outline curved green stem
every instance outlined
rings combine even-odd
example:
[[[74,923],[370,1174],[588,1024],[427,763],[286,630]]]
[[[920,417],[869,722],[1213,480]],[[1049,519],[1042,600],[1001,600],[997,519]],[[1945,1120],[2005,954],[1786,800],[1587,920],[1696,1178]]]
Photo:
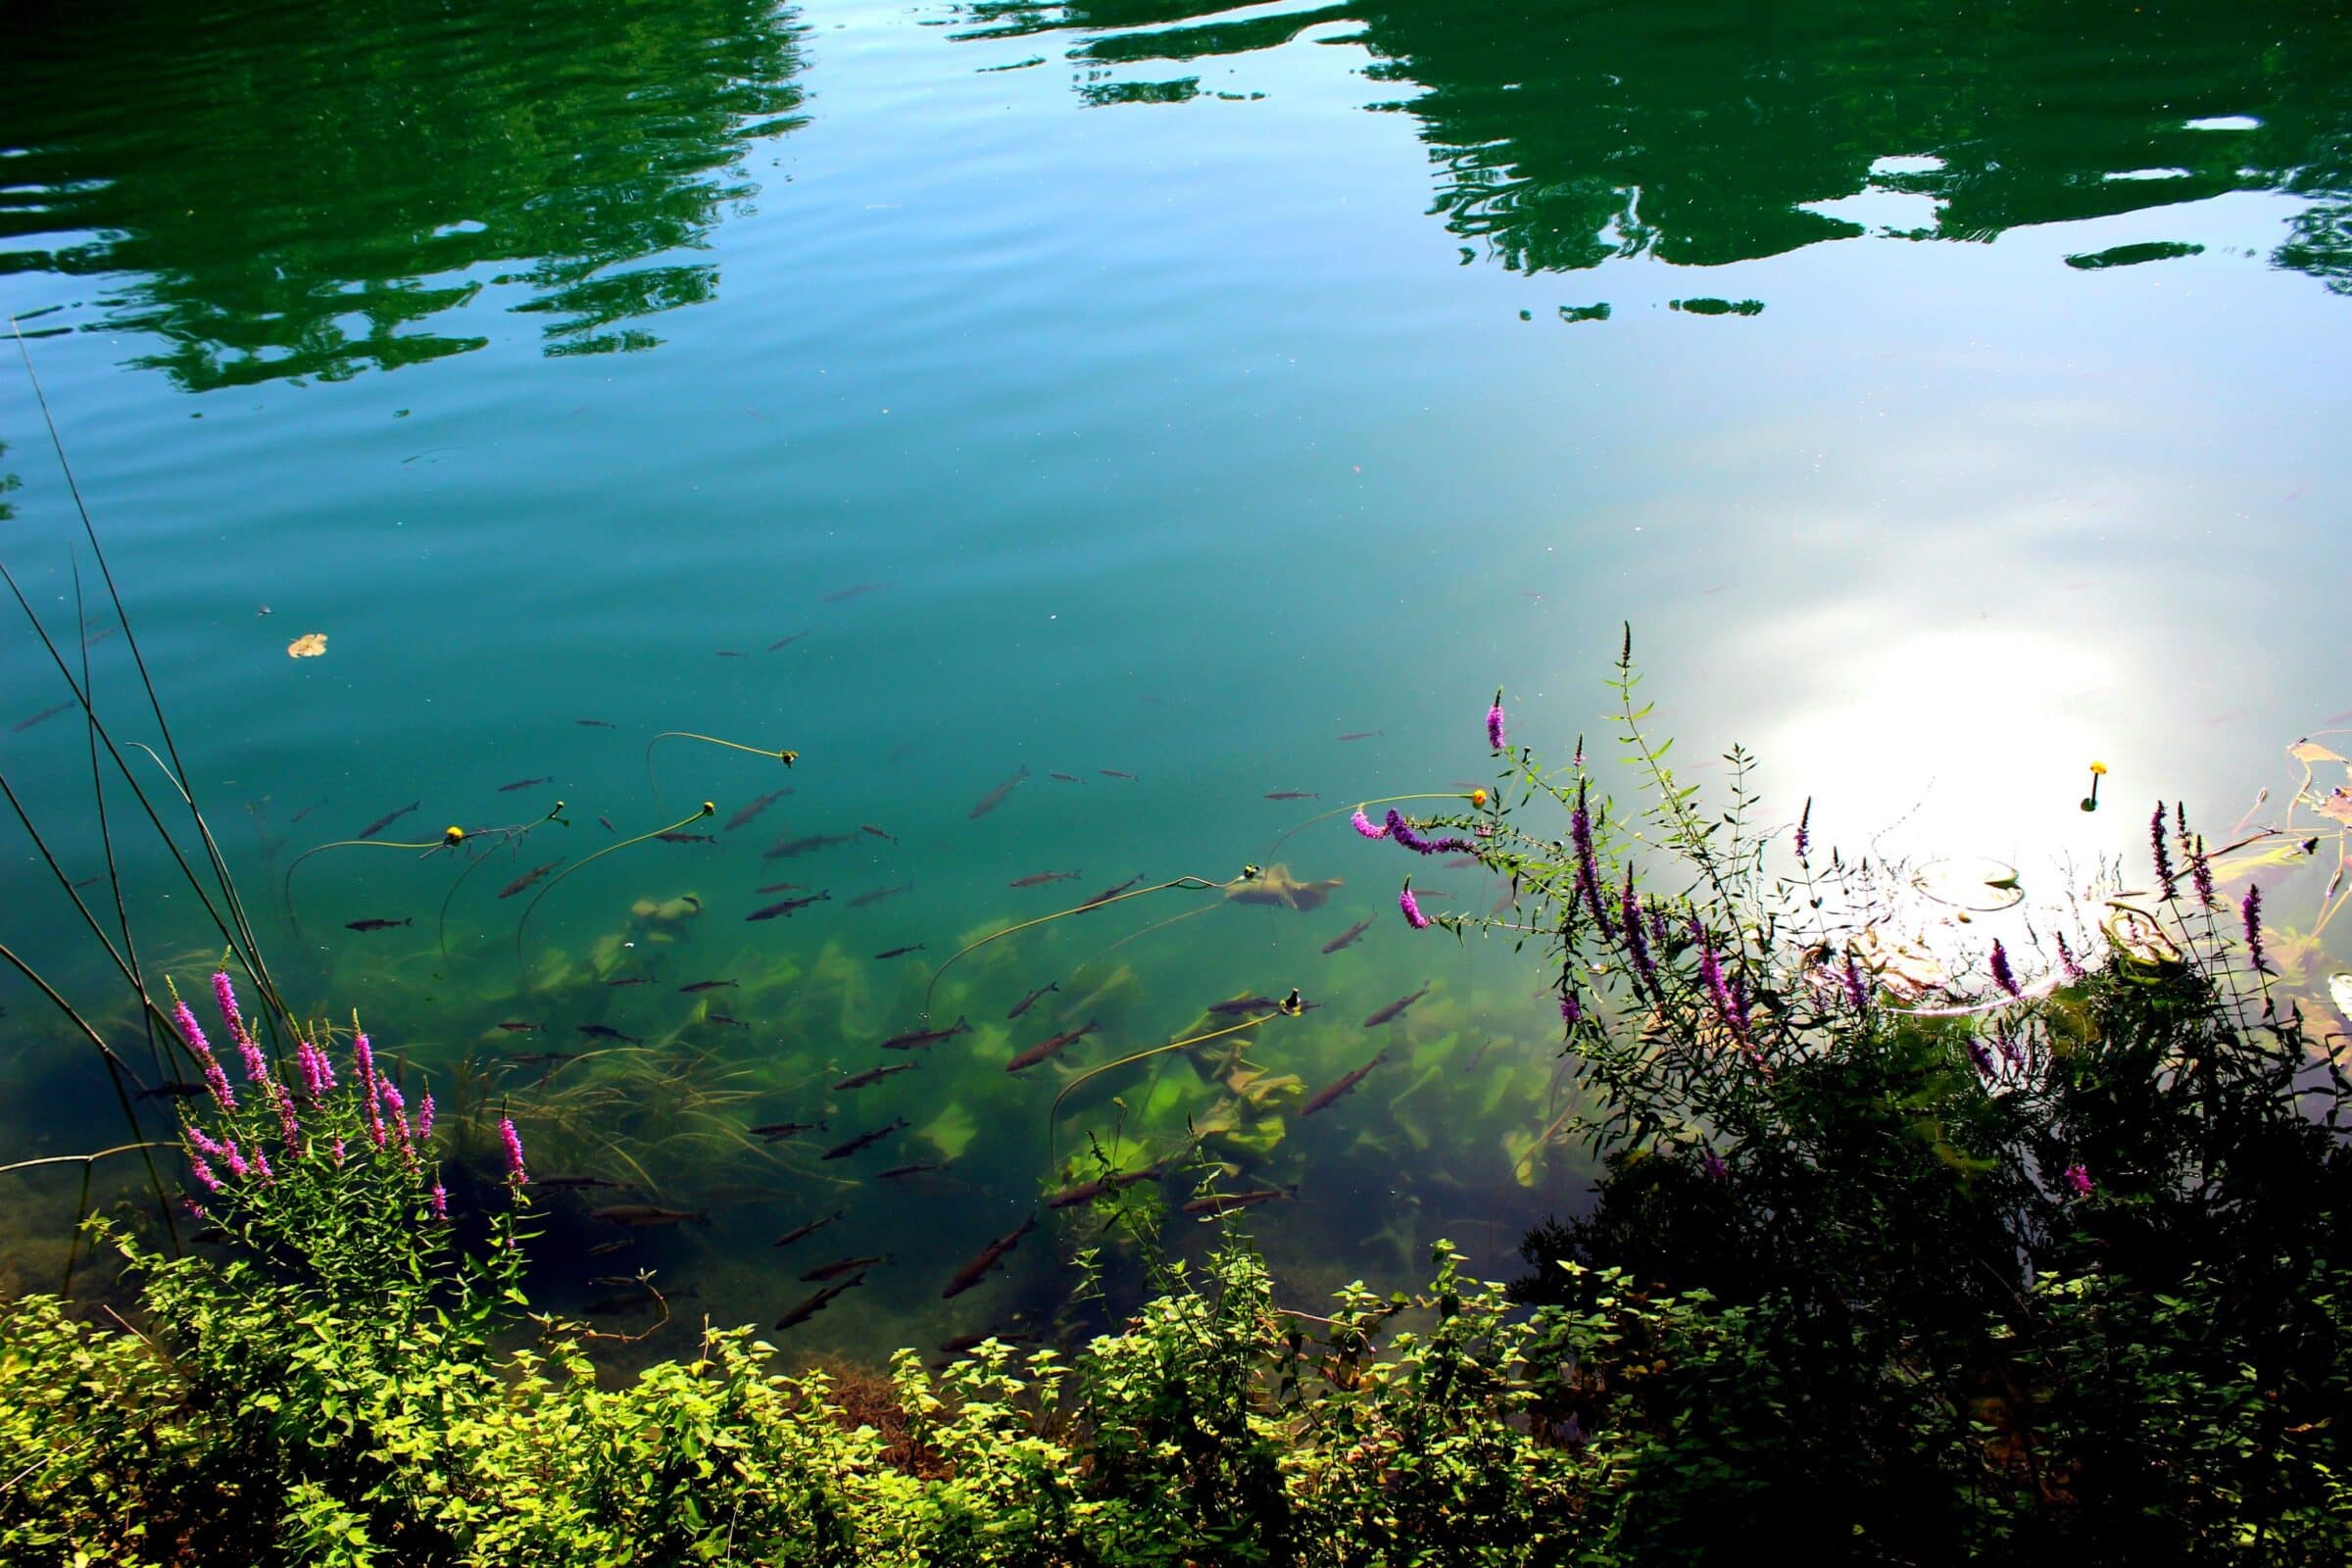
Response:
[[[607,847],[573,863],[549,880],[524,909],[517,923],[515,942],[518,963],[522,958],[524,935],[529,918],[539,903],[561,883],[570,875],[602,858],[668,832],[675,832],[715,812],[714,802],[705,801],[696,811],[675,822]]]

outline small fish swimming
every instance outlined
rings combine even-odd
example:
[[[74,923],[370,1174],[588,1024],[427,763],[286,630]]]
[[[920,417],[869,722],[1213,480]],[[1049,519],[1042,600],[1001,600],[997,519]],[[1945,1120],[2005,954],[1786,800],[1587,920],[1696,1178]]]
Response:
[[[1058,1190],[1045,1198],[1045,1205],[1051,1209],[1061,1209],[1088,1202],[1106,1191],[1115,1191],[1157,1176],[1160,1170],[1154,1165],[1139,1170],[1087,1181]]]
[[[740,651],[722,649],[715,651],[715,657],[739,660],[749,657]]]
[[[1136,782],[1140,780],[1132,773],[1114,769],[1102,768],[1098,770],[1102,776],[1124,781]]]
[[[413,918],[405,918],[398,920],[383,918],[369,918],[346,923],[346,928],[356,932],[371,932],[414,925]]]
[[[1047,871],[1025,875],[1006,884],[1009,889],[1026,889],[1075,879],[1083,872],[1074,869],[1066,871]]]
[[[653,983],[651,977],[638,976],[606,980],[603,984],[609,988],[624,988],[645,985]]]
[[[807,636],[808,632],[805,631],[787,636],[767,646],[766,651],[770,653],[780,651]]]
[[[848,901],[847,907],[860,908],[911,891],[915,884],[908,882],[897,886],[873,890]]]
[[[1312,799],[1320,799],[1319,793],[1306,792],[1294,790],[1285,790],[1266,793],[1263,798],[1269,801],[1282,802]]]
[[[644,1044],[643,1040],[625,1034],[603,1024],[584,1023],[576,1026],[577,1031],[592,1038],[614,1041],[640,1046]]]
[[[388,812],[359,832],[356,837],[363,840],[370,838],[398,819],[418,809],[421,802],[416,800],[407,807]]]
[[[1235,1194],[1217,1194],[1194,1200],[1181,1205],[1183,1212],[1199,1214],[1218,1214],[1283,1198],[1296,1198],[1298,1190],[1296,1186],[1291,1187],[1251,1191]]]
[[[765,885],[755,889],[755,894],[761,895],[783,892],[803,891],[808,885],[786,881]]]
[[[769,805],[793,792],[793,786],[786,785],[760,797],[746,805],[733,813],[724,825],[722,831],[730,832],[747,825],[758,817]]]
[[[841,1158],[858,1152],[887,1138],[910,1125],[904,1116],[883,1127],[857,1136],[823,1152],[819,1158],[826,1160]]]
[[[1311,1115],[1327,1108],[1352,1090],[1377,1067],[1388,1059],[1388,1052],[1384,1050],[1364,1065],[1348,1073],[1307,1100],[1298,1111],[1301,1117]]]
[[[1385,736],[1385,731],[1381,730],[1343,733],[1336,738],[1342,742],[1352,742]]]
[[[1429,993],[1433,983],[1425,983],[1420,989],[1382,1007],[1363,1020],[1363,1026],[1367,1028],[1377,1027],[1393,1020],[1403,1013],[1406,1009]]]
[[[1102,891],[1086,900],[1077,907],[1081,909],[1089,908],[1107,902],[1133,888],[1143,880],[1143,874],[1139,873],[1127,881],[1116,886]]]
[[[797,1122],[785,1121],[752,1126],[746,1130],[752,1136],[774,1142],[806,1132],[827,1130],[828,1124],[824,1122]]]
[[[1016,773],[997,786],[972,807],[967,813],[967,819],[975,820],[997,808],[1016,786],[1031,775],[1024,763]]]
[[[766,906],[746,915],[746,921],[762,921],[788,915],[814,903],[828,901],[831,896],[828,890],[810,896],[795,899],[790,899]]]
[[[609,834],[616,836],[616,830],[610,820],[608,815],[599,812],[598,819],[599,823],[606,828]]]
[[[762,858],[792,858],[838,845],[854,842],[857,835],[843,834],[836,835],[814,834],[781,842],[762,852]]]
[[[777,1239],[772,1245],[779,1248],[791,1245],[843,1218],[848,1210],[840,1209],[831,1214],[805,1223],[788,1231]]]
[[[930,1161],[917,1161],[888,1168],[875,1173],[878,1180],[902,1179],[916,1175],[946,1169],[946,1164]]]
[[[600,1256],[609,1255],[635,1245],[633,1239],[624,1237],[593,1245],[586,1249],[586,1256]]]
[[[954,1026],[938,1029],[911,1032],[893,1037],[881,1043],[881,1049],[896,1050],[909,1050],[938,1044],[969,1030],[968,1018],[960,1016]]]
[[[661,832],[654,836],[661,841],[673,844],[713,844],[717,841],[713,835],[672,830]]]
[[[295,813],[289,820],[291,824],[298,824],[306,817],[327,803],[325,797]]]
[[[564,863],[564,857],[528,870],[508,884],[496,897],[501,900],[513,897],[527,889]]]
[[[553,782],[554,775],[518,780],[499,787],[499,793],[514,792]]]
[[[669,1225],[687,1222],[708,1225],[709,1219],[708,1210],[676,1210],[649,1204],[617,1204],[589,1211],[589,1218],[606,1223],[636,1227]]]
[[[858,1275],[835,1285],[827,1286],[789,1310],[774,1323],[773,1328],[779,1330],[790,1328],[808,1320],[848,1291],[862,1283],[863,1275]]]
[[[1054,982],[1032,991],[1010,1009],[1005,1016],[1007,1020],[1019,1018],[1047,994],[1059,991],[1058,982]]]
[[[895,844],[898,842],[894,835],[879,826],[868,823],[860,823],[859,828],[861,832]]]
[[[886,1253],[839,1260],[808,1271],[800,1277],[803,1282],[823,1283],[854,1273],[858,1273],[875,1265],[895,1262],[895,1254]]]
[[[1208,1004],[1204,1010],[1211,1015],[1224,1016],[1246,1016],[1272,1013],[1281,1009],[1283,1004],[1275,999],[1259,996],[1252,996],[1222,1001]]]
[[[924,951],[926,944],[917,944],[898,947],[873,955],[874,961],[880,961],[910,955]]]
[[[516,1020],[499,1022],[495,1027],[511,1033],[529,1032],[539,1032],[543,1026],[532,1022]]]
[[[708,1021],[717,1025],[749,1029],[751,1025],[746,1021],[723,1013],[712,1011],[706,1015]]]
[[[596,718],[581,717],[574,720],[575,724],[582,727],[612,729],[617,728],[612,722]]]
[[[515,1066],[552,1066],[578,1059],[578,1054],[549,1051],[547,1052],[519,1053],[511,1054],[505,1058],[506,1064]]]
[[[1478,866],[1482,863],[1475,855],[1465,855],[1448,858],[1441,863],[1446,869],[1460,869]]]
[[[832,1089],[838,1093],[865,1087],[898,1073],[914,1070],[920,1063],[910,1061],[871,1068],[850,1076],[833,1084]]]
[[[1360,939],[1373,923],[1374,917],[1366,917],[1321,948],[1322,954],[1329,955],[1345,949]]]
[[[1062,772],[1050,772],[1047,776],[1052,780],[1060,782],[1079,783],[1080,779],[1073,775]]]
[[[885,589],[889,584],[878,582],[868,582],[856,584],[831,592],[823,596],[824,603],[837,603]]]
[[[1009,1073],[1021,1071],[1050,1059],[1071,1045],[1097,1031],[1100,1027],[1098,1021],[1090,1019],[1085,1025],[1058,1033],[1017,1054],[1007,1062],[1004,1070]]]
[[[699,994],[717,989],[739,987],[739,981],[732,979],[717,979],[699,982],[678,988],[679,994]]]
[[[34,714],[12,725],[10,733],[21,733],[77,705],[77,700],[69,700]]]
[[[1036,1227],[1036,1219],[1033,1213],[1015,1230],[991,1242],[953,1277],[942,1293],[942,1299],[952,1298],[978,1285],[1020,1241]]]

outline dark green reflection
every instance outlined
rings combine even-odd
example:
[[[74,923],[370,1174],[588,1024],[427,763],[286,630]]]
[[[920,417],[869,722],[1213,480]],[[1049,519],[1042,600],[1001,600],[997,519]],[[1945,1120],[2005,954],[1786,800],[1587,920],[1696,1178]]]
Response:
[[[1938,205],[1916,238],[1986,239],[2012,227],[2155,207],[2236,190],[2280,190],[2309,200],[2273,261],[2352,292],[2352,30],[2341,4],[2193,0],[2160,6],[2090,0],[1936,5],[1882,0],[1717,0],[1665,6],[1581,0],[1356,0],[1231,21],[1225,7],[1183,0],[1083,0],[1048,7],[981,1],[966,8],[968,37],[1076,30],[1081,96],[1090,103],[1155,101],[1144,84],[1195,72],[1190,62],[1278,47],[1311,27],[1360,43],[1415,118],[1440,171],[1435,211],[1514,270],[1570,270],[1642,253],[1698,266],[1750,260],[1861,230],[1806,207],[1875,188],[1933,196]],[[1873,172],[1886,157],[1940,160],[1941,168]],[[2260,122],[2249,128],[2190,128],[2189,122],[2228,117]],[[2153,169],[2180,171],[2175,178],[2113,178]]]
[[[628,323],[713,296],[716,268],[678,256],[703,246],[725,205],[757,194],[737,163],[751,139],[799,124],[800,35],[794,13],[764,0],[686,0],[589,6],[563,0],[483,0],[458,7],[358,2],[223,11],[211,7],[12,6],[0,12],[0,51],[10,62],[0,105],[0,270],[109,275],[101,328],[156,333],[166,348],[142,361],[193,391],[295,375],[334,379],[468,351],[486,339],[436,321],[494,282],[525,288],[551,355],[648,348],[660,339]]]

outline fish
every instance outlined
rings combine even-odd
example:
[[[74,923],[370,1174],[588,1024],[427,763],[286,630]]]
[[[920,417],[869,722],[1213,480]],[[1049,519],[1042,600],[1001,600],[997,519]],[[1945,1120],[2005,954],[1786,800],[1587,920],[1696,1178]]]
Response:
[[[327,803],[326,799],[322,799],[295,813],[289,820],[291,824],[298,824],[306,817]]]
[[[654,836],[661,841],[675,844],[713,844],[717,841],[713,835],[672,830],[658,833]]]
[[[538,1032],[543,1026],[532,1022],[516,1020],[499,1022],[495,1027],[512,1033],[528,1032]]]
[[[838,845],[854,842],[856,835],[844,834],[835,835],[815,834],[781,842],[762,852],[762,858],[791,858]]]
[[[77,700],[69,700],[34,714],[12,725],[10,733],[21,733],[77,705]]]
[[[730,832],[747,825],[758,817],[766,808],[777,800],[792,793],[794,786],[786,785],[767,793],[747,804],[732,814],[721,831]]]
[[[507,1065],[523,1066],[551,1066],[577,1059],[579,1054],[560,1052],[536,1052],[514,1054],[505,1057]]]
[[[643,1041],[602,1024],[584,1023],[576,1026],[577,1031],[593,1038],[622,1042],[632,1045],[644,1045]]]
[[[1031,775],[1024,763],[1016,773],[997,786],[972,807],[967,813],[967,819],[975,820],[998,808],[1016,786]]]
[[[1377,1027],[1393,1020],[1403,1013],[1408,1007],[1428,994],[1432,987],[1432,983],[1425,983],[1420,989],[1382,1007],[1363,1020],[1363,1026],[1367,1028]]]
[[[918,1066],[917,1062],[908,1062],[879,1066],[859,1072],[835,1083],[831,1087],[836,1092],[844,1092],[871,1085],[897,1073],[913,1070]]]
[[[1319,793],[1291,790],[1267,792],[1263,798],[1269,801],[1283,802],[1311,799],[1320,799]]]
[[[859,828],[861,832],[895,844],[898,842],[894,835],[879,826],[868,823],[860,823]]]
[[[788,1231],[777,1239],[772,1245],[779,1248],[792,1245],[846,1216],[846,1209],[840,1209],[831,1214],[807,1222]]]
[[[989,1243],[952,1278],[942,1294],[942,1299],[952,1298],[978,1285],[999,1262],[1017,1246],[1021,1239],[1036,1228],[1036,1219],[1033,1213],[1015,1230]]]
[[[877,1179],[898,1179],[945,1169],[945,1165],[939,1162],[919,1161],[892,1167],[876,1173]]]
[[[1007,1020],[1016,1019],[1026,1012],[1043,997],[1049,993],[1059,991],[1058,982],[1054,982],[1032,991],[1009,1010],[1005,1016]]]
[[[1133,888],[1143,880],[1143,874],[1139,873],[1127,881],[1114,887],[1108,888],[1086,900],[1077,907],[1081,909],[1089,908],[1107,902]]]
[[[808,885],[785,881],[760,887],[754,890],[758,895],[806,890]]]
[[[806,637],[809,633],[804,632],[789,635],[767,646],[766,651],[771,653],[780,651],[793,643]]]
[[[895,1263],[895,1255],[886,1253],[839,1260],[810,1270],[800,1277],[803,1282],[823,1283],[853,1273],[859,1273],[873,1265]]]
[[[1385,736],[1385,731],[1381,730],[1343,733],[1336,738],[1341,742],[1352,742]]]
[[[1330,955],[1349,946],[1361,938],[1374,922],[1374,918],[1369,916],[1355,924],[1324,946],[1320,951],[1325,955]]]
[[[608,815],[599,812],[598,819],[599,823],[606,828],[609,834],[616,836],[616,830],[610,820]]]
[[[596,718],[581,717],[574,720],[575,724],[582,727],[612,729],[617,728],[612,722]]]
[[[396,820],[418,809],[421,801],[412,802],[409,807],[388,812],[359,832],[356,837],[360,839],[369,839]]]
[[[606,980],[603,984],[609,988],[623,988],[651,984],[653,978],[644,976]]]
[[[1348,1073],[1310,1098],[1301,1107],[1299,1113],[1301,1117],[1314,1114],[1331,1106],[1354,1088],[1377,1067],[1388,1059],[1388,1052],[1384,1050],[1366,1064]]]
[[[806,1321],[846,1292],[862,1283],[863,1275],[857,1275],[836,1285],[825,1287],[782,1315],[773,1325],[774,1330],[788,1329]]]
[[[910,891],[914,885],[911,881],[897,886],[870,891],[847,902],[847,906],[853,908],[864,907]]]
[[[413,918],[405,918],[398,920],[383,918],[369,918],[346,923],[346,928],[356,932],[371,932],[400,927],[412,926],[414,922]]]
[[[749,1134],[772,1142],[807,1132],[827,1130],[828,1124],[824,1122],[797,1122],[785,1121],[753,1126],[747,1129]]]
[[[139,1092],[138,1098],[145,1100],[164,1099],[194,1100],[209,1093],[209,1087],[203,1083],[168,1082]]]
[[[1076,776],[1061,772],[1051,772],[1046,776],[1054,781],[1075,783],[1082,782]]]
[[[699,982],[678,988],[679,994],[697,994],[718,989],[739,987],[739,981],[732,979],[718,979]]]
[[[1455,869],[1475,867],[1482,863],[1476,855],[1465,855],[1448,858],[1441,863],[1445,868]]]
[[[634,1245],[633,1238],[620,1238],[593,1245],[586,1249],[585,1255],[592,1256],[600,1256],[609,1255]]]
[[[896,1050],[908,1050],[938,1044],[969,1030],[968,1018],[960,1016],[956,1024],[946,1028],[909,1032],[893,1037],[881,1043],[881,1049]]]
[[[1211,1003],[1204,1010],[1210,1014],[1221,1016],[1243,1016],[1279,1011],[1283,1004],[1275,999],[1259,996],[1253,996]]]
[[[831,897],[829,890],[807,897],[787,900],[766,906],[746,915],[746,921],[761,921],[789,915],[798,910],[818,902],[828,901]]]
[[[99,881],[106,879],[106,873],[102,872],[74,882],[72,886],[75,892],[93,886]],[[271,840],[273,844],[281,841]]]
[[[597,1189],[622,1190],[623,1184],[590,1176],[532,1176],[530,1184],[540,1190],[559,1191]]]
[[[743,652],[731,650],[722,649],[715,651],[715,657],[740,660],[748,657]]]
[[[1200,1214],[1218,1214],[1279,1199],[1297,1197],[1298,1189],[1295,1186],[1231,1194],[1216,1194],[1194,1200],[1181,1205],[1183,1212]]]
[[[1103,768],[1097,770],[1103,776],[1114,779],[1133,782],[1140,781],[1135,774],[1115,769]]]
[[[707,1210],[677,1210],[647,1204],[614,1204],[592,1210],[588,1217],[602,1222],[634,1227],[668,1225],[689,1222],[706,1225],[710,1222]]]
[[[874,961],[880,961],[918,953],[924,951],[926,944],[917,944],[898,947],[878,953],[873,956]]]
[[[1044,1201],[1049,1209],[1061,1209],[1088,1202],[1105,1191],[1115,1191],[1157,1176],[1160,1172],[1155,1165],[1138,1171],[1115,1174],[1063,1188],[1048,1196]]]
[[[1021,1071],[1045,1061],[1076,1042],[1097,1031],[1099,1027],[1099,1021],[1091,1020],[1083,1026],[1058,1033],[1019,1054],[1007,1062],[1004,1070],[1009,1073]]]
[[[564,863],[564,857],[526,871],[508,884],[496,897],[501,900],[513,897],[527,889]]]
[[[514,792],[553,782],[554,775],[518,780],[499,787],[499,793]]]
[[[742,1028],[752,1027],[747,1021],[725,1014],[713,1011],[706,1014],[708,1021],[718,1025]]]
[[[824,603],[837,603],[885,589],[889,584],[878,582],[855,584],[829,593],[823,596]]]
[[[899,1117],[888,1125],[857,1136],[823,1152],[819,1158],[830,1160],[845,1157],[866,1149],[909,1125],[906,1117]]]
[[[1082,874],[1079,869],[1064,871],[1046,871],[1025,875],[1009,882],[1005,885],[1011,889],[1026,889],[1075,879]]]

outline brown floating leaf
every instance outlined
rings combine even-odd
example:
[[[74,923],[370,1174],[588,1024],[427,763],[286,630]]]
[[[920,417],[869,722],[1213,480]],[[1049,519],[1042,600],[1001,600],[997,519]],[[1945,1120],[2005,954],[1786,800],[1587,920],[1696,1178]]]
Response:
[[[2343,761],[2348,760],[2331,750],[2307,740],[2301,740],[2287,748],[2287,754],[2290,758],[2307,763],[2328,761]]]
[[[326,635],[319,633],[308,633],[297,638],[287,646],[288,657],[299,659],[322,656],[326,649]]]

